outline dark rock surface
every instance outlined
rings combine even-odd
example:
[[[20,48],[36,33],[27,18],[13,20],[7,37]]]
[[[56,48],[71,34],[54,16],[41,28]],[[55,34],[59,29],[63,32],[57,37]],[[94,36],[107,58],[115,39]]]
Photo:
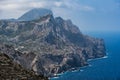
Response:
[[[48,80],[47,77],[45,77],[41,75],[36,75],[34,71],[32,71],[25,69],[22,67],[21,66],[21,65],[13,61],[14,60],[7,55],[2,53],[0,53],[0,80]]]
[[[79,67],[87,65],[87,60],[101,57],[105,56],[105,52],[106,52],[104,43],[103,39],[94,38],[84,35],[80,32],[79,28],[72,23],[71,20],[65,20],[60,17],[58,17],[54,18],[53,15],[49,14],[44,16],[43,16],[38,19],[37,19],[30,21],[15,21],[17,22],[2,20],[0,22],[0,43],[2,44],[6,44],[14,46],[14,48],[12,47],[8,48],[4,45],[1,45],[4,47],[0,47],[0,50],[8,55],[12,57],[23,66],[26,68],[31,69],[33,69],[36,73],[40,74],[44,74],[46,76],[52,76],[55,74],[63,72],[71,69],[77,67]]]

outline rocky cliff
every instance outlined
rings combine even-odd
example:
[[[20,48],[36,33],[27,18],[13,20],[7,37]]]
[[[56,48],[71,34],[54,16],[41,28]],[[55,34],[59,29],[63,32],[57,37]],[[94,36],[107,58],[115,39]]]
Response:
[[[45,77],[40,75],[36,75],[34,71],[27,70],[22,67],[21,66],[21,65],[12,60],[14,59],[11,58],[7,55],[3,53],[0,53],[0,79],[3,80],[49,80]]]
[[[43,74],[46,76],[52,76],[55,74],[63,72],[71,69],[77,67],[79,67],[87,65],[87,61],[88,59],[92,59],[102,57],[105,55],[105,47],[103,39],[93,38],[89,36],[85,35],[82,34],[77,26],[72,23],[71,20],[65,20],[60,17],[53,18],[55,17],[51,14],[47,14],[39,18],[29,21],[17,21],[1,20],[0,23],[0,43],[2,44],[6,44],[14,46],[14,48],[12,47],[9,48],[9,46],[6,47],[5,45],[1,47],[0,48],[1,51],[12,57],[24,67],[30,69],[34,70],[37,74]]]

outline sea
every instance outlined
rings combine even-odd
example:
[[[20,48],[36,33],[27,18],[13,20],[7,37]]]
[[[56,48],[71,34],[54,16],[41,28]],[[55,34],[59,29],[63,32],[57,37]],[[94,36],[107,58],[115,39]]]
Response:
[[[103,38],[105,42],[106,50],[106,56],[105,56],[101,58],[94,59],[88,60],[89,66],[81,67],[80,69],[73,71],[68,71],[64,73],[60,74],[58,74],[58,77],[54,77],[49,79],[52,80],[120,80],[120,32],[89,32],[85,33],[85,34],[98,38]]]

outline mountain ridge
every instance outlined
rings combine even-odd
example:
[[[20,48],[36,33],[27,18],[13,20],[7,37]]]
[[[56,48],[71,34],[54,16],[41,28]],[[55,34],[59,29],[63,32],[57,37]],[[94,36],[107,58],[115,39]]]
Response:
[[[33,20],[38,19],[43,16],[50,14],[52,15],[53,14],[51,10],[42,8],[34,8],[30,10],[22,15],[22,16],[17,19],[19,21],[29,21]]]
[[[16,48],[11,49],[6,49],[6,47],[2,48],[2,46],[0,49],[7,54],[8,54],[12,57],[23,66],[26,68],[31,69],[32,69],[38,74],[42,74],[49,77],[54,75],[55,74],[61,73],[76,67],[81,67],[89,64],[87,62],[88,59],[92,59],[102,57],[106,55],[106,53],[104,41],[103,39],[93,38],[89,36],[87,36],[81,33],[81,32],[77,26],[73,24],[71,20],[65,20],[60,17],[58,17],[54,18],[54,16],[50,14],[48,14],[34,20],[26,21],[16,21],[18,22],[10,21],[0,21],[0,43],[3,44],[7,44],[12,45]],[[13,54],[17,54],[16,50],[20,52],[22,56],[18,55],[13,56]],[[9,52],[5,52],[8,51],[9,50]]]

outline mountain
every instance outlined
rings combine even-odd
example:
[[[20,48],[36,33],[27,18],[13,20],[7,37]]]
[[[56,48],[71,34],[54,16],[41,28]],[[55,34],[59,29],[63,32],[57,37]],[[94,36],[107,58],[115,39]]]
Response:
[[[99,58],[105,56],[106,54],[105,46],[104,41],[103,39],[94,38],[83,34],[81,32],[77,26],[73,24],[71,20],[65,20],[60,17],[55,17],[51,14],[47,14],[38,18],[38,17],[31,21],[15,21],[17,22],[11,21],[5,21],[1,20],[0,23],[0,44],[2,44],[4,45],[0,47],[0,51],[7,54],[8,55],[14,59],[15,61],[20,63],[25,68],[34,70],[37,74],[42,74],[49,77],[59,73],[61,73],[71,69],[88,65],[87,60],[90,59]],[[6,47],[5,44],[10,45]],[[36,16],[36,14],[33,14],[33,16]],[[12,45],[12,47],[8,47],[11,45]]]
[[[0,20],[9,21],[17,21],[17,19],[12,18],[10,19],[2,19]]]
[[[19,64],[13,61],[14,60],[7,55],[3,53],[0,53],[0,70],[1,68],[0,73],[0,79],[3,80],[49,80],[47,78],[41,75],[36,75],[34,71],[32,71],[25,69]]]
[[[52,11],[48,9],[40,8],[35,8],[31,10],[24,14],[20,17],[17,19],[20,21],[29,21],[33,20],[38,19],[43,16],[45,16],[49,14],[53,15],[52,14]]]

